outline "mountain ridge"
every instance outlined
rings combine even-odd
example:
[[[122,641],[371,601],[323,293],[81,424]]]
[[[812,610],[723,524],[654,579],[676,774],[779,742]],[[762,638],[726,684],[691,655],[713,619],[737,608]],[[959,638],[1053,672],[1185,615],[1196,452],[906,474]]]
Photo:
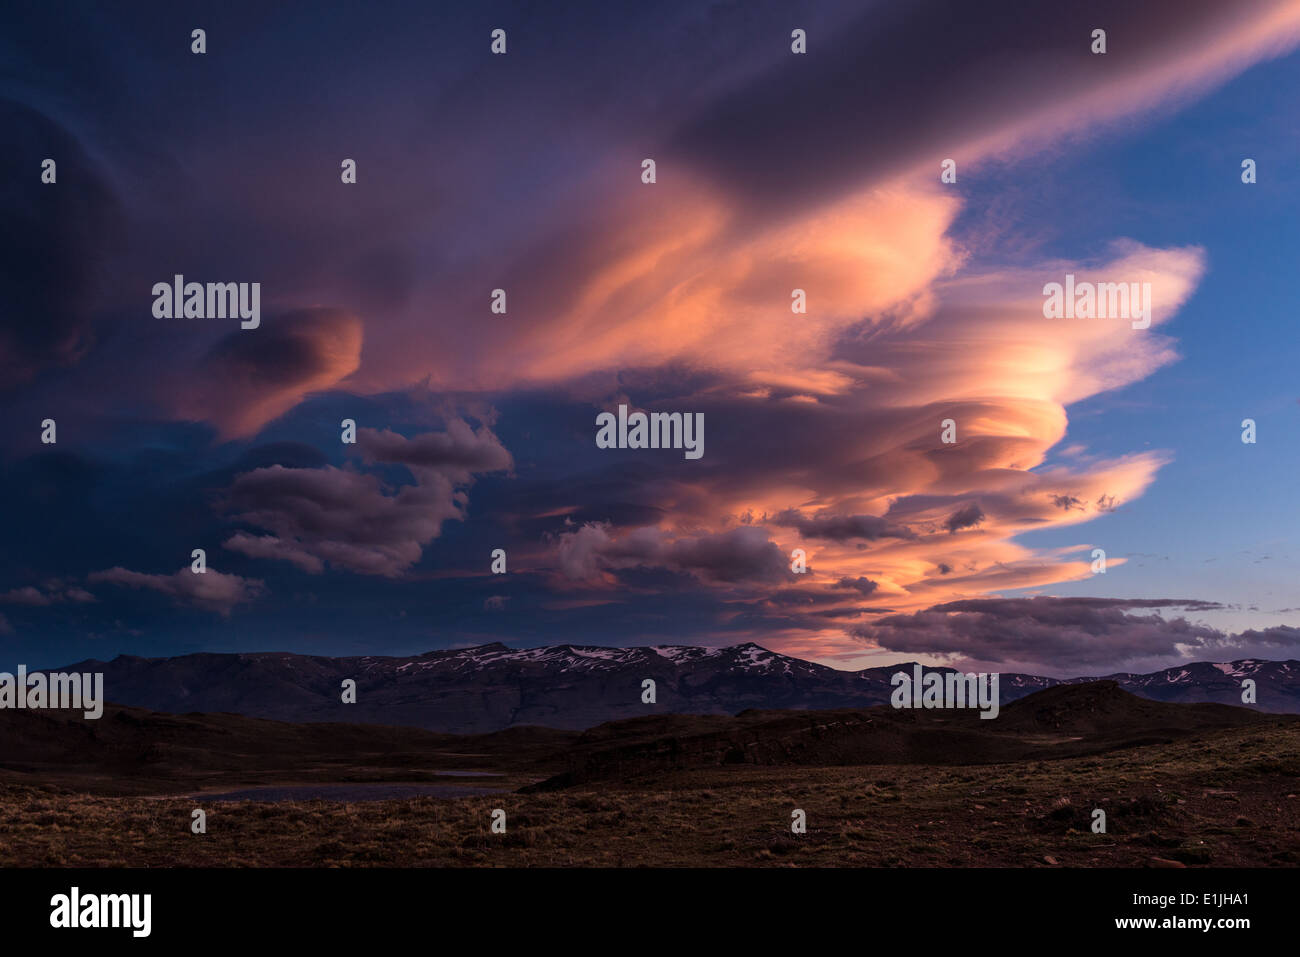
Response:
[[[50,671],[103,671],[106,699],[116,704],[170,712],[229,712],[286,721],[336,721],[413,726],[446,733],[485,733],[519,725],[538,725],[580,731],[608,721],[662,712],[731,715],[747,710],[809,710],[868,707],[889,702],[892,674],[913,669],[915,661],[848,671],[770,651],[752,641],[723,647],[680,645],[599,646],[566,644],[513,649],[498,641],[457,649],[441,649],[408,656],[366,655],[339,657],[283,652],[201,652],[159,659],[122,654],[109,661],[90,659]],[[1000,700],[1006,704],[1033,692],[1061,685],[1113,680],[1122,689],[1153,701],[1241,705],[1241,681],[1251,677],[1257,684],[1257,711],[1300,714],[1300,662],[1248,658],[1230,662],[1193,662],[1148,674],[1126,673],[1063,679],[1003,671],[1000,677]],[[341,703],[341,682],[349,677],[357,682],[357,702]],[[656,704],[642,704],[642,681],[656,681]]]

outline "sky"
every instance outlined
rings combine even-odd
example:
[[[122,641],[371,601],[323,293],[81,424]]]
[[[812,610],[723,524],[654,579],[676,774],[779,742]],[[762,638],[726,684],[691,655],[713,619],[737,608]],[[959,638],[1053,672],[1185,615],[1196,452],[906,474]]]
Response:
[[[0,15],[0,185],[7,222],[0,247],[0,664],[52,667],[90,657],[254,650],[399,655],[479,644],[757,644],[846,669],[910,660],[1065,677],[1154,670],[1190,660],[1294,657],[1300,641],[1294,482],[1300,455],[1292,281],[1300,245],[1299,2],[906,3],[458,4],[331,5],[15,4]],[[704,416],[704,453],[597,446],[597,416],[619,409]],[[153,286],[185,281],[259,283],[261,320],[157,316]],[[1151,319],[1047,316],[1044,287],[1070,275],[1082,282],[1150,284]]]

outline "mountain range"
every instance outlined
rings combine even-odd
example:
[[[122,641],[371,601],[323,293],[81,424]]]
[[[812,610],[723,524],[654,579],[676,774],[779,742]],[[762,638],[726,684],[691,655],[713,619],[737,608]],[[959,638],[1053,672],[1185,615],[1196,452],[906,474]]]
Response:
[[[524,724],[581,731],[604,722],[664,713],[734,715],[746,710],[857,709],[890,702],[891,676],[901,670],[910,674],[913,662],[849,672],[769,651],[752,642],[718,649],[695,646],[642,646],[625,648],[567,645],[522,649],[493,644],[407,656],[329,657],[276,652],[192,654],[161,659],[122,655],[107,662],[92,659],[50,671],[103,672],[105,697],[115,704],[175,713],[228,712],[283,721],[370,723],[462,734],[487,733]],[[1192,663],[1149,674],[1120,674],[1063,679],[1002,672],[999,696],[1003,704],[1053,686],[1107,680],[1137,696],[1163,702],[1241,704],[1242,680],[1255,681],[1258,711],[1300,714],[1300,662],[1247,659],[1225,663]],[[356,703],[342,704],[342,682],[356,680]],[[642,703],[643,680],[655,680],[656,704]]]

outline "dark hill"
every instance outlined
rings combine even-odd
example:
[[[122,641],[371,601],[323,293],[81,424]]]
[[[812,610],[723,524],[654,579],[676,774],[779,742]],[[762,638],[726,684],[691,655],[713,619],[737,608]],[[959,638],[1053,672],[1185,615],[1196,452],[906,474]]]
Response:
[[[1258,722],[1260,713],[1245,708],[1213,703],[1174,704],[1144,699],[1121,689],[1116,681],[1107,680],[1079,685],[1061,685],[1038,692],[1007,705],[997,720],[1000,732],[1049,732],[1063,734],[1098,736],[1116,734],[1130,735],[1143,728],[1152,733],[1183,733],[1204,728],[1234,727]]]
[[[195,788],[211,783],[275,781],[433,781],[441,769],[474,769],[541,774],[561,765],[559,757],[577,733],[521,726],[485,735],[466,736],[437,733],[416,728],[334,723],[293,724],[232,714],[169,714],[107,704],[100,720],[85,720],[79,711],[0,710],[0,782],[57,784],[121,794]]]
[[[692,717],[680,715],[615,722],[591,729],[574,742],[567,770],[531,788],[549,790],[595,781],[631,780],[680,770],[728,765],[982,764],[1068,757],[1172,740],[1208,731],[1256,723],[1299,722],[1293,716],[1277,717],[1223,705],[1185,705],[1146,701],[1124,691],[1112,680],[1088,684],[1059,686],[1032,694],[1005,707],[997,719],[981,719],[975,710],[897,710],[885,705],[868,709],[809,712],[748,711],[734,717]]]

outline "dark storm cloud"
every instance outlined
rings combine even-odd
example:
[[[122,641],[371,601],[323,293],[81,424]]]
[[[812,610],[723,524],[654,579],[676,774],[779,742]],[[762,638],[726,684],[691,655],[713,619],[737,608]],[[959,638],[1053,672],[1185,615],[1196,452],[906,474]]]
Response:
[[[109,252],[120,237],[121,223],[118,203],[100,171],[74,136],[49,117],[27,107],[0,97],[0,163],[0,209],[4,209],[4,225],[0,235],[0,355],[0,392],[25,383],[47,367],[71,364],[85,355],[91,344],[93,306]],[[56,160],[57,178],[55,184],[41,184],[42,161],[48,158]]]
[[[1289,656],[1300,653],[1300,628],[1292,626],[1273,626],[1262,630],[1248,629],[1225,640],[1225,646],[1240,651],[1242,656],[1273,658],[1280,654]]]
[[[890,522],[883,518],[870,515],[839,515],[820,513],[808,517],[797,510],[791,509],[779,513],[770,519],[774,524],[795,528],[805,538],[845,541],[856,539],[874,540],[886,537],[890,538],[911,539],[917,537],[910,529]]]
[[[655,527],[640,528],[615,538],[607,527],[593,524],[560,535],[557,550],[559,568],[568,579],[593,580],[606,570],[646,566],[696,574],[703,580],[728,583],[745,582],[786,582],[794,579],[786,556],[763,529],[742,526],[728,531],[697,536],[675,537]]]
[[[851,589],[856,591],[863,595],[869,595],[879,588],[879,583],[871,580],[862,575],[855,578],[842,578],[832,587],[836,589]]]
[[[961,529],[976,526],[984,520],[985,514],[978,504],[973,503],[950,514],[944,523],[950,534]]]
[[[1229,5],[1213,0],[1167,0],[1138,4],[1120,0],[1103,0],[1075,6],[1024,0],[975,5],[961,0],[916,0],[899,4],[872,4],[854,21],[822,35],[810,34],[808,56],[789,56],[754,81],[703,112],[682,128],[674,144],[723,189],[743,195],[748,205],[783,211],[836,196],[851,187],[914,169],[920,161],[932,164],[937,177],[939,160],[953,155],[953,144],[972,142],[1009,116],[1028,116],[1085,93],[1103,79],[1121,81],[1141,75],[1276,6],[1264,0]],[[1111,50],[1105,58],[1091,55],[1089,34],[1098,25],[1106,28]]]
[[[185,370],[184,381],[176,386],[178,412],[185,417],[213,421],[225,435],[246,435],[298,404],[307,393],[330,388],[358,367],[363,330],[359,319],[338,309],[311,308],[291,311],[267,320],[267,326],[253,335],[238,329],[215,343],[194,368]]]
[[[1141,667],[1166,666],[1171,658],[1243,657],[1263,645],[1295,648],[1300,631],[1287,628],[1233,635],[1179,618],[1132,613],[1143,610],[1176,609],[1205,612],[1222,607],[1214,602],[1170,599],[1130,599],[1042,597],[1023,599],[976,599],[946,603],[915,613],[889,616],[852,630],[864,643],[883,650],[908,655],[927,654],[958,662],[996,665],[1008,670],[1026,670],[1059,675],[1085,675]]]
[[[790,580],[792,574],[787,556],[760,529],[738,528],[730,531],[677,540],[667,549],[666,560],[669,565],[700,573],[707,578],[725,582],[747,581],[778,582]]]
[[[833,595],[825,591],[808,588],[788,588],[776,588],[768,591],[755,601],[775,606],[813,606],[834,604],[843,601],[842,596]],[[852,613],[856,614],[860,611],[855,608]]]
[[[1218,602],[1188,599],[1140,599],[1093,597],[1068,597],[1064,598],[1040,596],[1026,599],[1010,598],[986,598],[952,601],[935,606],[927,611],[954,612],[976,612],[1007,617],[1026,613],[1026,609],[1032,609],[1033,614],[1046,620],[1066,621],[1071,615],[1109,612],[1115,610],[1178,608],[1194,611],[1209,611],[1225,607]]]

